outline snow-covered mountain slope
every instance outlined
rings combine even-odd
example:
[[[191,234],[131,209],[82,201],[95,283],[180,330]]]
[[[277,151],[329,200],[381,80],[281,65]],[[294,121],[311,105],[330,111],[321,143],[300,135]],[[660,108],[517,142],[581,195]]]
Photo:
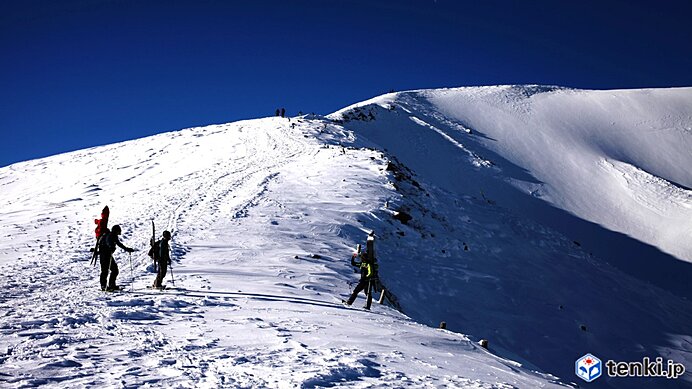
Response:
[[[692,166],[692,88],[613,91],[588,91],[536,86],[499,86],[416,91],[385,95],[347,108],[330,116],[394,154],[432,184],[455,193],[470,194],[491,200],[517,214],[558,230],[582,247],[628,274],[684,297],[692,298],[692,290],[689,286],[692,224],[692,178],[687,167]]]
[[[397,158],[414,171],[428,193],[419,197],[414,187],[404,199],[404,211],[415,214],[400,243],[385,246],[384,258],[394,258],[385,276],[409,315],[431,325],[440,320],[448,320],[452,329],[493,340],[497,349],[565,378],[574,373],[568,361],[589,352],[625,362],[658,355],[685,363],[690,372],[692,328],[690,241],[692,202],[689,168],[692,164],[692,89],[612,91],[585,91],[548,87],[502,86],[415,91],[389,94],[347,108],[328,116]],[[622,380],[602,380],[598,383],[617,386]],[[413,266],[400,258],[412,258],[424,264]],[[663,379],[648,385],[679,385]],[[413,271],[415,283],[405,276]]]
[[[691,158],[682,150],[691,121],[685,118],[690,89],[596,92],[537,87],[489,87],[406,92],[386,95],[324,117],[272,118],[190,129],[0,168],[0,316],[0,386],[16,387],[41,383],[64,385],[243,387],[541,387],[581,381],[574,374],[574,360],[589,352],[605,360],[635,361],[658,355],[692,368],[690,265],[674,252],[687,250],[686,242],[663,247],[664,235],[636,235],[658,229],[659,218],[646,227],[646,210],[626,211],[643,200],[674,220],[674,208],[689,209],[684,170],[667,170],[663,158],[622,157],[635,143],[595,140],[586,130],[596,133],[612,108],[615,129],[641,113],[622,102],[632,93],[651,111],[634,122],[656,128],[673,123],[674,130],[656,134],[657,138],[680,132],[679,140],[660,143],[659,153],[683,164]],[[119,250],[120,283],[135,291],[108,295],[98,290],[97,269],[88,266],[94,219],[106,203],[111,209],[111,223],[124,226],[124,244],[141,249],[131,257]],[[376,303],[370,313],[340,305],[357,278],[349,264],[350,254],[374,229],[380,277],[404,313]],[[175,289],[158,292],[143,288],[154,280],[147,251],[153,217],[159,231],[172,229]],[[690,373],[677,380],[600,378],[589,387],[680,387],[692,384]],[[607,202],[626,195],[616,207],[596,203],[602,194],[591,181],[563,182],[591,177],[582,169],[595,171],[597,185],[615,187]],[[601,93],[615,96],[597,104],[586,97]],[[481,337],[490,340],[490,353],[475,344]],[[588,123],[568,132],[560,124]],[[604,220],[592,218],[597,211],[608,212]],[[435,329],[442,320],[452,332]],[[581,115],[572,100],[584,101]],[[607,228],[629,227],[622,235]],[[616,191],[623,179],[629,191]]]
[[[298,120],[271,118],[180,131],[21,163],[0,169],[0,387],[52,386],[161,387],[308,387],[331,386],[366,387],[555,387],[555,377],[533,372],[481,348],[465,336],[419,324],[388,306],[375,304],[372,312],[344,307],[340,302],[356,279],[348,262],[355,243],[363,241],[369,228],[394,225],[386,204],[402,204],[402,194],[396,191],[394,174],[382,152],[367,148],[344,128],[321,118]],[[98,269],[89,265],[89,248],[94,244],[93,221],[105,204],[111,208],[110,225],[121,224],[124,244],[140,249],[130,257],[119,249],[116,256],[124,292],[108,293],[98,290]],[[173,269],[166,282],[174,288],[160,292],[145,289],[155,278],[147,254],[151,220],[155,218],[159,235],[164,228],[173,231]],[[382,228],[382,273],[403,282],[385,253],[399,242],[390,238],[393,227]]]
[[[426,170],[437,170],[432,175],[438,185],[471,193],[472,189],[484,190],[488,183],[471,183],[466,174],[457,174],[466,164],[454,163],[444,172],[426,159],[430,151],[441,152],[439,157],[454,162],[452,158],[467,157],[473,165],[490,167],[489,161],[502,177],[523,193],[530,194],[579,217],[657,247],[679,259],[692,262],[692,158],[692,88],[600,91],[589,91],[536,86],[530,87],[499,86],[417,91],[383,96],[355,106],[392,109],[389,122],[395,125],[397,137],[375,124],[367,135],[394,149],[404,144],[420,157]],[[353,106],[331,116],[339,119],[344,112],[353,112]],[[438,141],[409,141],[438,136]],[[444,146],[449,149],[457,146],[462,152],[445,152]]]

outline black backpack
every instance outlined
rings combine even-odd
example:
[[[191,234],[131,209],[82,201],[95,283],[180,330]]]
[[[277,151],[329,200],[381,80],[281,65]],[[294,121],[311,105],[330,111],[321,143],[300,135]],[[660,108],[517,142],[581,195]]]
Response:
[[[160,258],[160,246],[161,240],[157,240],[159,241],[156,241],[152,244],[148,254],[149,257],[155,260],[159,260]]]
[[[97,251],[100,253],[105,253],[112,252],[112,248],[110,246],[110,232],[107,232],[100,236],[98,242],[98,246]]]

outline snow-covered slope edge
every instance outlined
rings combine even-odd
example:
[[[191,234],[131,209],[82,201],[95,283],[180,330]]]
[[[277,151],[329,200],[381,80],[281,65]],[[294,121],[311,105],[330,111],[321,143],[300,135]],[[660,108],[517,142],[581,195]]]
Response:
[[[689,208],[689,193],[680,166],[689,166],[689,113],[690,89],[627,91],[577,91],[557,87],[523,87],[490,87],[416,91],[388,94],[344,109],[328,117],[401,160],[415,172],[413,179],[422,184],[422,192],[412,183],[400,209],[414,216],[407,225],[380,227],[384,249],[380,255],[388,264],[387,284],[397,293],[407,314],[431,325],[446,319],[452,329],[492,340],[497,350],[563,377],[572,376],[574,360],[589,351],[607,359],[634,361],[659,356],[692,366],[692,323],[689,280],[692,276],[690,264],[622,234],[617,234],[556,207],[579,203],[609,213],[603,224],[611,220],[632,228],[628,233],[655,230],[659,224],[676,234],[689,228],[689,219],[680,218],[676,211]],[[657,378],[650,382],[603,378],[596,385],[676,387],[682,383]],[[614,139],[630,134],[613,132],[600,141],[599,132],[626,127],[634,119],[638,141]],[[612,156],[599,159],[597,150],[620,147],[622,162]],[[631,198],[659,208],[659,215],[650,214],[646,207],[637,208]],[[682,252],[688,249],[689,240],[681,240],[668,248]],[[646,128],[654,129],[671,127],[667,131],[638,134]],[[613,115],[605,129],[599,127],[611,111]],[[625,179],[632,184],[625,191],[617,188]],[[655,161],[663,178],[652,176]],[[580,112],[577,116],[569,98],[575,98]],[[546,102],[553,96],[562,96],[559,104]],[[652,224],[646,225],[646,215],[652,215]],[[633,153],[629,160],[624,157],[628,149]],[[543,122],[540,114],[552,118]],[[474,119],[462,118],[461,111]]]
[[[365,386],[536,387],[554,386],[553,377],[537,374],[479,348],[465,336],[420,325],[388,307],[376,305],[371,313],[343,307],[339,302],[355,279],[347,262],[354,244],[363,240],[368,228],[383,227],[382,273],[392,281],[395,267],[388,265],[386,235],[393,224],[389,207],[405,204],[382,153],[365,148],[341,127],[319,118],[301,121],[272,118],[185,130],[21,163],[0,169],[0,316],[0,387],[21,387],[48,384],[55,386],[119,386],[270,387]],[[108,295],[98,290],[97,269],[90,267],[88,249],[93,243],[92,220],[106,203],[111,209],[111,223],[123,226],[123,243],[141,250],[130,257],[121,251],[115,255],[120,268],[119,283],[131,291]],[[154,279],[146,254],[152,218],[157,221],[158,231],[172,229],[175,289],[159,292],[144,289]],[[353,144],[358,148],[335,147],[336,143]]]
[[[692,175],[692,88],[595,91],[536,86],[496,86],[414,91],[382,96],[347,108],[330,116],[341,120],[345,113],[353,114],[352,119],[361,120],[371,114],[367,107],[391,108],[400,126],[395,134],[406,142],[421,135],[406,128],[417,125],[437,133],[463,151],[474,165],[485,166],[490,162],[497,163],[503,178],[522,191],[585,219],[636,238],[686,261],[692,261]],[[458,166],[440,175],[451,189],[464,188],[467,193],[482,187],[454,174]],[[390,146],[393,135],[385,131],[380,136],[391,139],[381,143],[385,147]],[[364,109],[363,118],[353,111],[359,107]],[[474,151],[482,152],[488,160],[484,161]],[[425,159],[426,150],[416,150]],[[368,134],[377,141],[378,133]]]

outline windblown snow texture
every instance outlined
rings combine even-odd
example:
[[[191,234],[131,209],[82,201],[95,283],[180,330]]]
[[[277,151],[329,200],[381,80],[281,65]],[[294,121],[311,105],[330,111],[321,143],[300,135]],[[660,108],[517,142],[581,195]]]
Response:
[[[325,117],[269,118],[184,130],[17,164],[0,169],[0,316],[0,386],[62,385],[242,387],[550,387],[577,381],[573,362],[588,351],[604,359],[636,360],[660,355],[689,366],[692,320],[688,286],[646,270],[656,266],[677,269],[678,277],[689,275],[689,243],[675,240],[690,224],[689,170],[668,167],[672,161],[689,165],[690,89],[597,92],[535,87],[491,87],[409,92],[386,95]],[[375,303],[371,312],[346,308],[340,303],[358,277],[348,263],[354,246],[365,241],[369,230],[376,230],[380,277],[404,312]],[[116,251],[123,292],[105,293],[98,290],[98,269],[89,266],[89,248],[93,246],[93,221],[105,204],[111,208],[110,223],[123,226],[122,242],[141,250],[131,255]],[[148,253],[151,220],[173,233],[172,251],[175,289],[147,290],[154,278]],[[678,386],[691,382],[688,373],[680,381],[599,379],[597,386],[639,385]],[[644,253],[630,258],[631,267],[601,240],[612,242],[620,251]],[[476,345],[479,338],[490,339],[490,353]],[[584,223],[583,235],[573,235],[572,223]],[[453,332],[434,328],[443,320]],[[652,257],[642,247],[660,248]]]

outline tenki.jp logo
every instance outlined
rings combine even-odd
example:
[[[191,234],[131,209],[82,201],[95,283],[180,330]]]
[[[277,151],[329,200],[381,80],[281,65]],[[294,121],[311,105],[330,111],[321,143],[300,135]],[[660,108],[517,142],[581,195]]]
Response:
[[[577,360],[575,364],[575,373],[581,378],[588,382],[592,382],[594,380],[600,377],[602,373],[602,364],[601,360],[591,354],[587,354]]]
[[[605,364],[607,371],[608,377],[659,377],[671,379],[676,379],[685,373],[685,366],[681,363],[676,363],[672,360],[664,361],[662,357],[658,357],[654,359],[645,356],[641,362],[616,362],[612,360],[608,360]],[[603,365],[600,359],[591,354],[587,354],[577,360],[575,364],[575,374],[589,383],[600,377],[603,372]]]

